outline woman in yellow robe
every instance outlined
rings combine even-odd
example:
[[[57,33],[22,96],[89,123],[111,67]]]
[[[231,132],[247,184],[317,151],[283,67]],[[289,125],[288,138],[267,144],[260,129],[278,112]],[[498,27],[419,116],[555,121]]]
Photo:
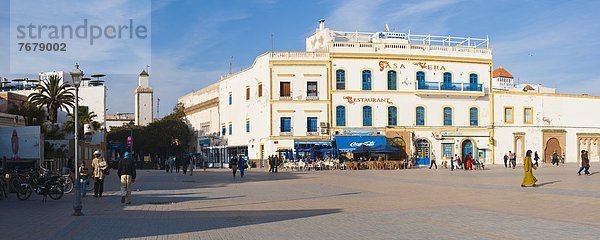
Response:
[[[532,162],[531,156],[532,152],[533,151],[529,150],[526,152],[526,156],[524,162],[524,177],[522,182],[521,187],[536,187],[535,182],[536,184],[537,180],[533,175],[531,170],[536,169]]]

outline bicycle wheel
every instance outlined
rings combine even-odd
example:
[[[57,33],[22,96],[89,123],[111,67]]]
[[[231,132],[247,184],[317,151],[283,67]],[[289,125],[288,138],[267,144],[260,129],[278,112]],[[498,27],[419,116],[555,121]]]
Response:
[[[20,200],[26,200],[31,196],[33,189],[30,187],[32,186],[23,186],[18,189],[17,190],[17,198]]]
[[[64,195],[64,191],[62,185],[58,183],[54,184],[53,184],[48,194],[52,200],[59,200]]]
[[[3,180],[1,178],[0,181],[0,200],[3,199],[7,198],[8,194],[7,196],[7,189]]]
[[[65,193],[69,193],[73,190],[74,186],[74,181],[72,177],[70,176],[66,177],[63,177],[62,181],[64,192]]]

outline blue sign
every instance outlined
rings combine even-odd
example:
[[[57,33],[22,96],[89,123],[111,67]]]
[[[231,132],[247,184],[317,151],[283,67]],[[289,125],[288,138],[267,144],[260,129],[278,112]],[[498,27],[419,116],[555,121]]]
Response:
[[[383,136],[336,136],[335,139],[337,148],[341,151],[347,152],[352,151],[361,146],[365,146],[373,148],[378,146],[387,144],[386,138]]]

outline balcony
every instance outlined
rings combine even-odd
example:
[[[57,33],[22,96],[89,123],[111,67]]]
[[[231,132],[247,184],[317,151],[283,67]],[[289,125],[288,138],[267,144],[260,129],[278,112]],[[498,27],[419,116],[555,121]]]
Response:
[[[292,136],[293,134],[293,132],[291,131],[280,131],[279,135],[282,136]]]
[[[319,136],[319,132],[315,131],[313,132],[307,132],[307,136]]]
[[[292,100],[292,97],[290,96],[279,96],[279,100]]]
[[[416,86],[417,93],[434,94],[440,94],[444,95],[456,93],[462,95],[484,95],[483,86],[482,84],[460,83],[453,83],[433,82],[429,82],[416,82],[415,86]]]
[[[319,96],[317,95],[312,95],[312,96],[310,95],[306,97],[306,100],[319,100]]]

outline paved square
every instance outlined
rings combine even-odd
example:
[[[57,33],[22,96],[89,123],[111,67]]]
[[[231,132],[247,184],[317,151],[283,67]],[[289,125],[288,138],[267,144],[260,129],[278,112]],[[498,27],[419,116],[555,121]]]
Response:
[[[417,169],[394,171],[328,171],[267,173],[262,170],[250,170],[244,179],[232,178],[230,172],[223,170],[196,171],[194,176],[151,170],[138,170],[138,181],[134,184],[133,204],[128,207],[120,203],[117,177],[111,174],[106,182],[104,198],[85,197],[84,202],[84,217],[72,217],[72,193],[57,201],[42,202],[41,197],[35,195],[27,201],[19,201],[13,193],[5,200],[0,201],[0,235],[2,239],[270,239],[541,239],[596,239],[600,234],[600,166],[592,166],[593,176],[576,176],[576,166],[572,164],[557,168],[546,166],[534,172],[541,186],[536,188],[521,188],[522,169],[505,169],[502,165],[483,171],[461,171]]]

